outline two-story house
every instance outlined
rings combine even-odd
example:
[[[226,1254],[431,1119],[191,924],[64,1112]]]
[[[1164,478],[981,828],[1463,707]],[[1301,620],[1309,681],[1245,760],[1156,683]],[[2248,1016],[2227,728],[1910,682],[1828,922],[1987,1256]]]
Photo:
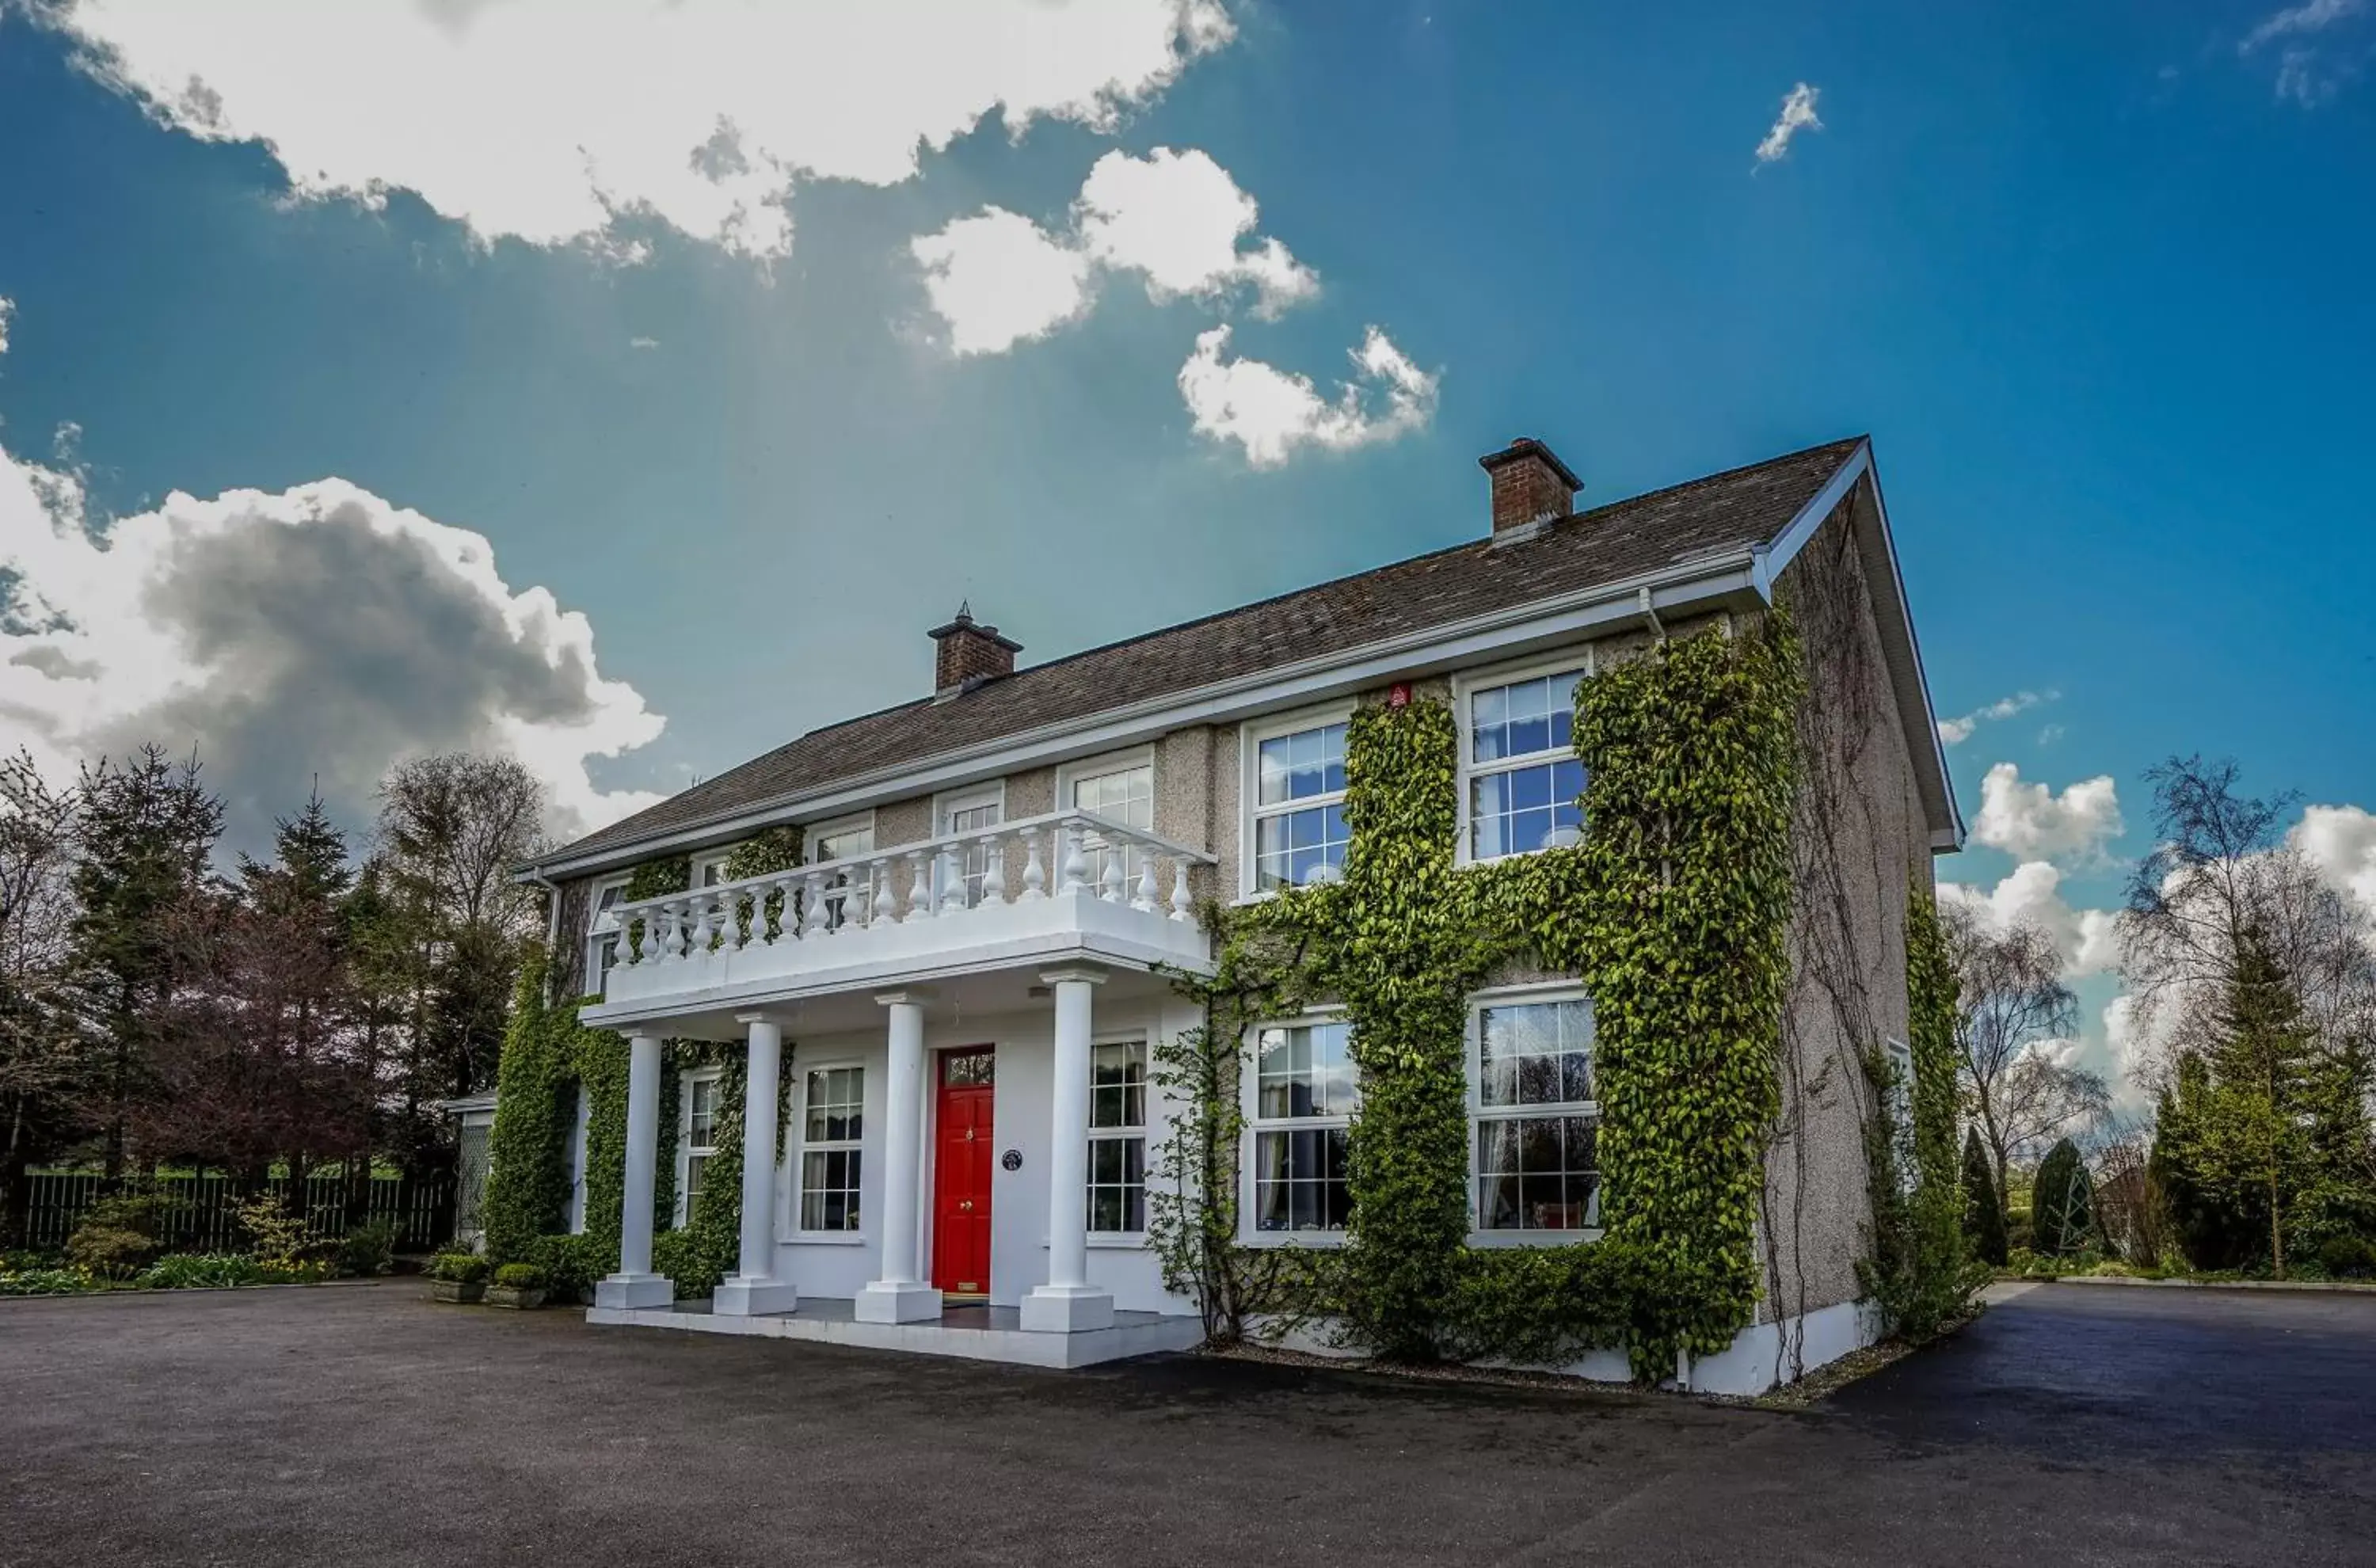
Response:
[[[1856,646],[1861,659],[1816,659],[1812,706],[1857,741],[1837,787],[1857,796],[1826,875],[1873,936],[1864,958],[1883,1036],[1907,1039],[1903,922],[1907,881],[1962,839],[1868,441],[1853,438],[1581,512],[1577,479],[1543,444],[1524,439],[1482,459],[1491,495],[1470,542],[1049,662],[1017,665],[1018,643],[963,611],[933,629],[932,693],[811,733],[550,854],[524,873],[553,888],[554,995],[598,995],[579,1021],[624,1037],[629,1060],[619,1268],[597,1289],[597,1320],[817,1336],[1064,1365],[1195,1342],[1199,1324],[1145,1243],[1152,1175],[1177,1108],[1150,1080],[1151,1047],[1207,1020],[1173,980],[1215,960],[1200,906],[1259,900],[1338,876],[1347,850],[1345,735],[1356,705],[1420,694],[1449,702],[1459,737],[1457,861],[1473,864],[1575,843],[1586,777],[1569,737],[1577,683],[1650,639],[1764,612],[1793,580],[1822,576],[1829,616],[1802,635]],[[1574,977],[1515,967],[1471,998],[1471,1226],[1477,1245],[1576,1241],[1598,1225],[1591,998]],[[1812,1015],[1798,1030],[1767,1198],[1793,1218],[1765,1226],[1779,1274],[1743,1343],[1744,1365],[1790,1336],[1793,1367],[1829,1360],[1871,1334],[1857,1307],[1867,1175],[1856,1097],[1816,1057],[1856,1070],[1859,1044]],[[1347,1136],[1362,1101],[1341,1014],[1321,1003],[1247,1032],[1239,1204],[1243,1242],[1327,1245],[1348,1219]],[[700,1306],[651,1269],[656,1182],[685,1214],[716,1147],[720,1073],[745,1074],[740,1267]],[[800,863],[738,880],[728,858],[757,834],[797,826]],[[747,1044],[730,1065],[692,1068],[663,1096],[664,1040]],[[634,867],[689,860],[683,891],[631,897]]]

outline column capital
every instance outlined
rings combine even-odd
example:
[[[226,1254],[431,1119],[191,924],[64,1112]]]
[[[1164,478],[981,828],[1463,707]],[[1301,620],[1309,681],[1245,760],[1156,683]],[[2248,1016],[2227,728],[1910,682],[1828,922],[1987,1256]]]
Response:
[[[879,1004],[886,1007],[902,1004],[921,1006],[928,1006],[937,1000],[937,994],[933,988],[921,985],[912,985],[874,993],[873,1000]]]
[[[1050,986],[1067,981],[1076,981],[1094,985],[1103,983],[1109,977],[1109,971],[1102,967],[1091,963],[1061,967],[1041,972],[1040,979],[1042,983]]]
[[[733,1015],[734,1022],[745,1026],[763,1024],[776,1026],[779,1030],[784,1027],[782,1019],[778,1014],[765,1011],[754,1011]]]

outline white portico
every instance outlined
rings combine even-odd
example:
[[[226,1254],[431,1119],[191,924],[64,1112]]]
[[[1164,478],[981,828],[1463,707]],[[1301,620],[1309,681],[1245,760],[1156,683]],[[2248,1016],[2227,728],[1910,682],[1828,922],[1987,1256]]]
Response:
[[[630,1062],[620,1271],[598,1284],[592,1320],[814,1338],[1060,1366],[1194,1344],[1200,1325],[1163,1288],[1145,1239],[1145,1180],[1170,1112],[1148,1077],[1155,1042],[1202,1021],[1162,972],[1207,967],[1207,940],[1189,911],[1185,873],[1204,854],[1087,813],[1064,813],[822,867],[814,866],[615,907],[619,957],[583,1022],[625,1034]],[[745,1041],[743,1112],[739,1265],[707,1302],[684,1301],[652,1265],[654,1199],[662,1159],[687,1170],[680,1129],[660,1125],[665,1039]],[[778,1078],[789,1081],[779,1162]]]

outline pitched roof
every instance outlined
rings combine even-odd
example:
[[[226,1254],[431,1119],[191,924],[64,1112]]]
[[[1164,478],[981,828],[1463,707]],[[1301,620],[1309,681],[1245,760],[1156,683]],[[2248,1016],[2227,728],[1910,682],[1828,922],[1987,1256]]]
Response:
[[[1487,612],[1616,583],[1690,557],[1770,541],[1791,522],[1856,450],[1862,437],[1851,437],[1559,518],[1530,539],[1497,544],[1484,538],[1017,671],[946,700],[926,698],[824,727],[580,839],[549,859],[573,858],[683,830],[875,772],[1248,674],[1456,623]]]

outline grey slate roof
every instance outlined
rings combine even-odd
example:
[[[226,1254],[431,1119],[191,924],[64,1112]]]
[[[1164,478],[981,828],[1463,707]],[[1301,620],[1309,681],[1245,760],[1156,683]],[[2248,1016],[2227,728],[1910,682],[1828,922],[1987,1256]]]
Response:
[[[924,763],[941,754],[1285,664],[1450,624],[1493,610],[1625,580],[1686,557],[1773,540],[1853,454],[1862,437],[1852,437],[1562,517],[1530,540],[1496,547],[1485,538],[1018,671],[944,702],[925,698],[819,729],[578,840],[548,859],[571,858],[685,829],[891,766]]]

